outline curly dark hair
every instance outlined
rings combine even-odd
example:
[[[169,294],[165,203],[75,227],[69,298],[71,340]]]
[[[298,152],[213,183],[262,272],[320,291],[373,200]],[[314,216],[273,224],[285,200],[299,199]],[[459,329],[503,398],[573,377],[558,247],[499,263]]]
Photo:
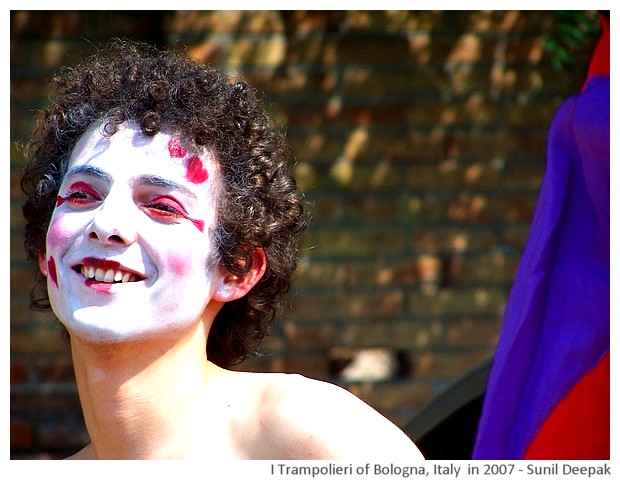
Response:
[[[217,223],[212,236],[219,262],[232,274],[243,275],[252,267],[252,252],[259,247],[264,250],[267,261],[266,272],[258,283],[242,298],[225,304],[216,317],[207,342],[208,359],[223,367],[235,365],[256,351],[282,305],[284,295],[290,288],[292,274],[297,265],[300,236],[307,224],[302,195],[289,171],[289,153],[284,143],[284,135],[274,127],[253,90],[245,84],[189,59],[181,51],[165,50],[137,42],[115,39],[79,66],[63,69],[51,80],[59,95],[38,115],[32,136],[26,148],[27,164],[20,184],[28,197],[22,211],[26,220],[25,247],[28,257],[36,262],[40,253],[45,251],[45,238],[72,149],[83,134],[96,122],[104,122],[104,131],[111,136],[125,121],[136,121],[146,135],[153,136],[163,128],[171,129],[194,147],[206,147],[213,153],[218,164],[222,181],[217,209]],[[31,309],[49,309],[50,305],[43,275],[38,273],[38,284],[31,296]]]

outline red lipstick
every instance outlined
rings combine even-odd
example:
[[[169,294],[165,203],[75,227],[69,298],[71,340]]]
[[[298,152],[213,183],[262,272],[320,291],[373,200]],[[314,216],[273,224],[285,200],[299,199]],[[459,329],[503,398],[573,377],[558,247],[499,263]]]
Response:
[[[92,266],[96,268],[109,269],[116,269],[127,270],[122,268],[120,263],[116,261],[107,260],[101,259],[94,257],[87,257],[81,260],[81,265]]]

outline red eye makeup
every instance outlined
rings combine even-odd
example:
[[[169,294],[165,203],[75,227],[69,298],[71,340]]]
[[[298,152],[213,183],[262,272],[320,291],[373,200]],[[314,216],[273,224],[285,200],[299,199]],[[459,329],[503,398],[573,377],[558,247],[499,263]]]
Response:
[[[90,185],[84,182],[80,181],[74,183],[69,187],[67,195],[63,197],[58,195],[56,205],[57,207],[61,205],[65,202],[69,202],[78,205],[87,205],[101,200],[101,195]]]
[[[144,204],[144,208],[148,209],[149,212],[157,218],[165,220],[170,219],[183,218],[190,221],[198,228],[200,232],[204,232],[204,221],[194,219],[188,216],[182,206],[177,203],[173,198],[162,196],[154,199]]]

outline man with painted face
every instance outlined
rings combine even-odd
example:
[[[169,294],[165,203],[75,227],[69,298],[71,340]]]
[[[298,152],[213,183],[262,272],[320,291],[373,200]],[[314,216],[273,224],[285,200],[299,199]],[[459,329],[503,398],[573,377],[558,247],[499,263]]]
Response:
[[[88,459],[354,459],[392,458],[415,460],[422,458],[416,447],[396,426],[351,394],[337,386],[296,375],[234,371],[229,369],[254,352],[276,314],[297,263],[299,237],[307,223],[301,196],[289,174],[283,137],[274,129],[249,88],[173,52],[160,51],[150,46],[116,40],[80,66],[65,70],[53,80],[59,93],[39,116],[27,152],[28,161],[21,184],[28,197],[23,209],[27,223],[25,244],[28,255],[40,265],[40,288],[33,290],[32,308],[51,308],[68,331],[81,403],[91,443],[71,458]]]

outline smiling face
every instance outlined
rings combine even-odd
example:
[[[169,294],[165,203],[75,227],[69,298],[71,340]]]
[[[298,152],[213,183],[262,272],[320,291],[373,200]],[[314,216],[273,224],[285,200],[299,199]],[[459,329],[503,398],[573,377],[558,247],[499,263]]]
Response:
[[[55,313],[71,333],[91,342],[104,343],[148,338],[155,335],[187,329],[200,319],[208,303],[219,298],[224,280],[223,270],[215,265],[213,244],[209,237],[216,218],[215,190],[216,163],[207,153],[197,155],[185,148],[177,138],[166,133],[159,133],[153,137],[145,136],[135,124],[129,122],[111,137],[102,136],[99,126],[92,127],[78,143],[72,153],[47,234],[45,255],[41,257],[41,268],[47,275],[50,300]]]

